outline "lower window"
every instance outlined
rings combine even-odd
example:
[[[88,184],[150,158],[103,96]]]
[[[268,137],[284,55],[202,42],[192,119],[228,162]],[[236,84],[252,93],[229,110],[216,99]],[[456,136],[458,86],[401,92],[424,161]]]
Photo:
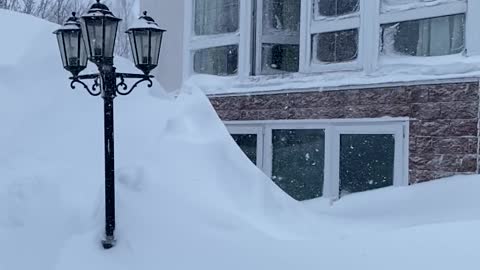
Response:
[[[389,186],[393,186],[394,174],[395,138],[392,134],[383,135],[373,134],[342,134],[340,137],[340,163],[339,167],[340,177],[340,196],[352,193],[365,191]]]
[[[366,191],[396,185],[404,185],[408,184],[407,173],[407,149],[408,141],[403,134],[408,127],[408,123],[404,120],[392,123],[365,125],[345,125],[341,123],[324,125],[320,123],[304,125],[296,123],[262,124],[249,125],[242,128],[242,124],[227,124],[234,139],[249,159],[270,176],[273,182],[293,198],[300,201],[313,199],[321,197],[338,198],[353,193]]]
[[[325,149],[325,132],[321,129],[279,129],[272,131],[272,180],[282,189],[296,200],[305,200],[317,198],[323,196],[324,167]]]
[[[257,149],[258,145],[257,142],[258,138],[257,134],[232,134],[232,136],[234,140],[242,150],[249,159],[255,164],[257,164]]]

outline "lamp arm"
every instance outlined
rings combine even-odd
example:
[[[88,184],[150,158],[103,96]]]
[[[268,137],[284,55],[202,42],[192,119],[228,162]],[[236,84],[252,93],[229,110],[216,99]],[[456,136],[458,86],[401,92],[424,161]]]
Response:
[[[93,96],[99,96],[102,92],[99,86],[100,86],[99,81],[99,75],[97,74],[92,74],[90,75],[86,75],[76,76],[69,78],[72,80],[70,86],[72,89],[76,89],[76,88],[75,84],[79,84],[83,86],[88,93]],[[85,83],[81,80],[84,79],[91,79],[95,80],[91,88]]]
[[[152,78],[155,76],[149,75],[138,74],[122,73],[116,73],[115,77],[119,78],[120,82],[116,86],[115,90],[118,95],[125,96],[130,94],[135,89],[143,82],[148,82],[147,87],[152,87],[153,83]],[[87,75],[81,75],[70,77],[71,81],[70,85],[72,89],[76,89],[75,84],[79,84],[83,86],[88,93],[93,96],[98,96],[102,94],[101,84],[100,83],[100,74],[89,74]],[[140,79],[136,82],[129,88],[124,79]],[[91,88],[84,82],[81,80],[94,80]]]
[[[117,85],[117,88],[116,93],[123,96],[129,95],[140,83],[144,82],[148,82],[147,88],[148,86],[149,88],[153,86],[153,83],[151,79],[154,76],[150,75],[129,74],[127,73],[117,73],[117,77],[121,80],[120,81]],[[128,89],[128,87],[126,83],[125,82],[125,78],[135,78],[140,79],[132,85],[130,89]]]

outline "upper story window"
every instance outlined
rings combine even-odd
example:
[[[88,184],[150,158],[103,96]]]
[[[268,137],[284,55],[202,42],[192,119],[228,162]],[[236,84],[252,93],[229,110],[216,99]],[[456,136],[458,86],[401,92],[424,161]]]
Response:
[[[352,29],[348,30],[345,30],[334,32],[314,34],[313,38],[314,62],[319,63],[335,63],[352,61],[356,59],[358,54],[358,33],[359,35],[358,29]]]
[[[321,16],[329,17],[334,16],[339,16],[354,13],[359,10],[359,0],[318,0],[318,3],[316,11]]]
[[[387,55],[395,54],[415,56],[437,56],[455,54],[463,52],[465,47],[465,14],[453,15],[394,23],[382,25],[382,54]]]
[[[238,74],[238,57],[239,39],[238,34],[240,22],[240,7],[239,0],[194,0],[194,14],[192,44],[195,49],[192,51],[193,65],[193,72],[204,74],[211,74],[223,76]]]
[[[297,72],[299,68],[299,53],[300,31],[300,2],[297,0],[262,0],[257,6],[260,16],[257,16],[257,26],[263,26],[257,28],[256,37],[257,35],[255,55],[259,55],[254,61],[256,65],[255,70],[251,73],[260,74],[272,74],[286,72]]]
[[[396,59],[400,57],[429,57],[465,53],[469,47],[475,47],[473,51],[480,52],[480,45],[466,38],[467,32],[475,23],[473,16],[475,9],[480,9],[480,5],[472,0],[244,0],[185,0],[193,18],[187,26],[189,40],[185,75],[196,73],[243,77],[298,72],[309,73],[348,70],[363,70],[367,73],[374,71],[383,63],[379,58],[393,56],[388,59]]]
[[[239,5],[238,0],[195,0],[195,35],[211,35],[235,32],[239,29]]]

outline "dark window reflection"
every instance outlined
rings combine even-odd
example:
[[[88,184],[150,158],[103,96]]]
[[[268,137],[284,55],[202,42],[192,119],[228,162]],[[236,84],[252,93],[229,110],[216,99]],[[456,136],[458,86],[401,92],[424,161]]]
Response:
[[[322,196],[324,176],[325,138],[325,134],[324,130],[272,130],[273,153],[272,168],[272,180],[289,195],[297,200],[306,200],[320,197]]]
[[[341,135],[340,150],[340,194],[345,195],[351,193],[360,192],[385,187],[393,185],[394,169],[395,140],[393,135]]]
[[[232,136],[235,141],[250,160],[255,164],[257,164],[257,135],[255,134],[233,134]]]

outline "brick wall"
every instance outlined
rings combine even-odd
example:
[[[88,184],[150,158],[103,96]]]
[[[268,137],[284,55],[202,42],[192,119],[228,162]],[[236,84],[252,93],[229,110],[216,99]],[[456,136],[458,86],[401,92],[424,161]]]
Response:
[[[224,120],[269,120],[292,119],[327,119],[393,117],[410,117],[410,182],[415,183],[458,174],[470,174],[477,173],[478,155],[478,145],[479,85],[477,81],[467,83],[459,83],[405,86],[385,88],[327,91],[306,91],[302,93],[250,95],[249,96],[213,97],[210,100],[220,116]]]

